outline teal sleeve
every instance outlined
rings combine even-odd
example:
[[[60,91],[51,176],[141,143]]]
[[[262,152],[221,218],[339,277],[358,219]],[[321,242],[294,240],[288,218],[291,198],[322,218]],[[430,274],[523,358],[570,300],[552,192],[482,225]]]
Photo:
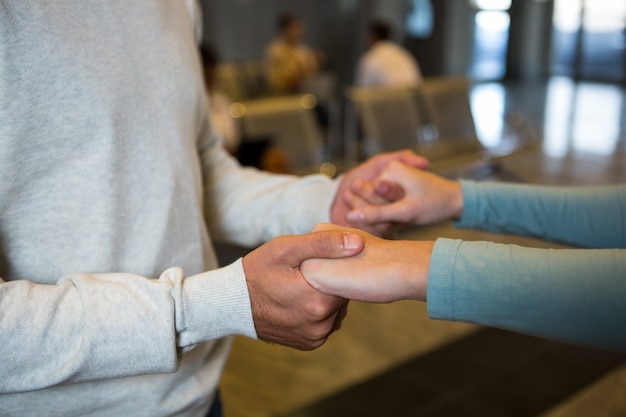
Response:
[[[462,181],[464,206],[462,218],[456,223],[457,227],[481,229],[499,233],[508,233],[536,237],[580,247],[607,248],[626,248],[626,186],[580,187],[560,187]]]
[[[566,342],[626,352],[626,250],[614,249],[539,249],[484,242],[466,242],[458,240],[439,239],[436,243],[430,264],[427,298],[430,318],[476,323]]]

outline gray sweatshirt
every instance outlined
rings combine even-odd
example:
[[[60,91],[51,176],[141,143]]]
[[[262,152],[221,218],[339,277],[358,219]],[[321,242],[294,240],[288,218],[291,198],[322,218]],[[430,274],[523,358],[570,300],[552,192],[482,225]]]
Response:
[[[209,408],[229,347],[228,335],[239,334],[256,337],[245,278],[240,261],[218,270],[211,246],[211,236],[250,246],[279,235],[308,232],[318,221],[327,221],[336,184],[318,175],[301,179],[243,169],[225,153],[209,127],[193,19],[185,2],[168,0],[99,1],[85,0],[0,0],[0,344],[3,354],[0,363],[0,416],[201,416]]]

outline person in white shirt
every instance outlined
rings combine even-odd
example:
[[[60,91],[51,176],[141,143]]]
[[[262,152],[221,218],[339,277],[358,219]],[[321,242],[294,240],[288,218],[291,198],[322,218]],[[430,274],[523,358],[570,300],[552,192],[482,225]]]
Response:
[[[422,75],[417,61],[406,49],[390,41],[392,33],[391,26],[384,21],[374,21],[369,25],[368,40],[368,50],[360,59],[357,66],[356,84],[363,87],[417,85],[422,83]]]

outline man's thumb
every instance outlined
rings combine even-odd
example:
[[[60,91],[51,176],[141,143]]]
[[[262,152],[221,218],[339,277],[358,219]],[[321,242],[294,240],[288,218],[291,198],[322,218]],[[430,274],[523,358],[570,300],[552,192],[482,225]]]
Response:
[[[294,242],[292,247],[294,256],[298,258],[300,263],[307,259],[321,258],[326,259],[343,258],[357,255],[363,250],[364,244],[363,238],[357,234],[352,232],[340,230],[324,230],[305,235],[301,235],[293,238],[300,241]]]

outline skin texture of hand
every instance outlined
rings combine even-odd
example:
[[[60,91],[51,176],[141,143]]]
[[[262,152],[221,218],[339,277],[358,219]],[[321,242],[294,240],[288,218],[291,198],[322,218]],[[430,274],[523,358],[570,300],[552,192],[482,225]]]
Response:
[[[329,296],[319,292],[309,285],[300,272],[300,264],[307,259],[316,258],[337,258],[353,256],[361,252],[363,248],[363,240],[359,235],[346,231],[333,230],[296,236],[284,236],[274,239],[243,257],[243,266],[247,281],[255,326],[259,338],[269,342],[280,344],[302,350],[311,350],[323,345],[331,333],[339,328],[347,308],[347,300],[334,296]]]
[[[337,225],[357,227],[377,235],[385,235],[393,226],[392,222],[378,222],[371,224],[365,220],[356,222],[349,220],[347,216],[349,212],[358,207],[380,205],[387,204],[402,195],[401,189],[389,192],[387,196],[397,197],[391,200],[386,196],[375,192],[373,181],[380,176],[390,163],[397,162],[419,169],[425,169],[429,167],[429,162],[424,158],[417,155],[410,150],[382,154],[374,157],[345,174],[341,180],[336,196],[331,209],[331,221]],[[358,195],[351,191],[353,186],[361,191]],[[388,184],[389,188],[393,189],[394,185]]]
[[[368,196],[370,191],[365,193],[357,187],[353,187],[345,196],[349,204],[358,207],[348,213],[347,218],[354,224],[374,225],[392,222],[399,222],[420,225],[425,225],[460,217],[463,210],[463,198],[461,186],[457,181],[452,181],[427,171],[413,168],[398,162],[391,162],[373,183],[373,187],[376,193],[388,199],[396,201],[386,205],[364,205],[360,203]],[[399,196],[397,184],[404,192],[403,196]]]
[[[384,303],[407,299],[426,301],[428,271],[434,242],[402,241],[385,240],[355,229],[342,228],[338,226],[322,224],[315,227],[315,231],[334,230],[352,231],[361,235],[365,243],[363,251],[357,256],[339,259],[314,259],[305,261],[301,267],[302,274],[313,287],[322,292],[353,300],[377,303]]]

